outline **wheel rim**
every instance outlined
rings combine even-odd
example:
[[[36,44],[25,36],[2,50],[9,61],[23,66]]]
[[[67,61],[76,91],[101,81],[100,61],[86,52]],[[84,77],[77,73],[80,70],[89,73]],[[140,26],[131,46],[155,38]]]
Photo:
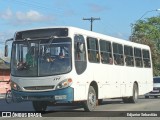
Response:
[[[134,93],[134,97],[135,103],[138,99],[138,92],[135,88]]]
[[[94,93],[90,92],[89,95],[89,100],[88,100],[90,105],[93,107],[94,105],[95,107],[96,101],[96,95]]]

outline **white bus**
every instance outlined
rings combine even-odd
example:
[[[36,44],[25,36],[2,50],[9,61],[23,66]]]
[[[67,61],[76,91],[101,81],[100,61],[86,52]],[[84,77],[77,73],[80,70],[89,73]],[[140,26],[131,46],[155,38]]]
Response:
[[[57,103],[81,103],[83,106],[85,111],[93,111],[98,103],[102,102],[103,99],[108,98],[122,98],[124,103],[136,103],[138,99],[138,95],[142,95],[149,92],[153,89],[153,78],[151,54],[150,48],[148,46],[127,41],[93,32],[73,27],[69,27],[63,26],[65,27],[40,28],[16,32],[13,40],[11,58],[11,87],[13,95],[17,102],[28,101],[32,101],[35,111],[45,111],[48,106]]]

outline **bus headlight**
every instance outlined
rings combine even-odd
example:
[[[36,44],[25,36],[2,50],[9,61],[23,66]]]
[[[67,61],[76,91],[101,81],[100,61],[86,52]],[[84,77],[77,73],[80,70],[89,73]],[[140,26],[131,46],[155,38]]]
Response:
[[[72,84],[72,79],[70,78],[68,79],[66,79],[60,82],[56,87],[56,89],[60,89],[68,87]]]
[[[21,91],[21,89],[15,82],[11,82],[11,88],[18,91]]]

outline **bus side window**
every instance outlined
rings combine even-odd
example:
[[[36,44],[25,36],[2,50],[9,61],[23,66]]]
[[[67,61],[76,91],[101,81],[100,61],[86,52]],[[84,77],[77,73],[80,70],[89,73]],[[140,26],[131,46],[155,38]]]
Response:
[[[74,40],[74,51],[75,55],[74,53],[75,57],[75,66],[77,74],[82,74],[85,70],[87,66],[86,57],[86,56],[85,41],[83,36],[81,35],[75,35]]]
[[[133,53],[133,48],[130,46],[128,46],[124,45],[124,61],[126,66],[132,66],[133,67],[134,66]]]
[[[151,67],[150,58],[149,51],[147,50],[142,50],[143,56],[143,63],[145,68],[150,68]]]
[[[100,48],[101,58],[101,62],[104,64],[113,64],[112,56],[111,43],[111,42],[103,40],[100,40]]]
[[[143,67],[142,59],[142,55],[141,50],[140,48],[134,48],[134,52],[135,62],[136,67]]]
[[[117,65],[124,65],[124,59],[123,52],[123,48],[122,44],[114,43],[113,44],[113,50],[114,60],[114,64]]]
[[[100,61],[99,57],[100,59],[99,54],[98,40],[95,38],[87,37],[87,44],[88,54],[88,58],[89,62],[98,63],[99,63],[99,59]]]

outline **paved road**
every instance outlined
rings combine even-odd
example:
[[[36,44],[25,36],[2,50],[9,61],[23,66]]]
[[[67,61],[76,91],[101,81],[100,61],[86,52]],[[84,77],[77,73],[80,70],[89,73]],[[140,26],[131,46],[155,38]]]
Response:
[[[122,115],[126,114],[126,111],[132,111],[134,113],[133,111],[142,111],[139,113],[144,113],[144,111],[151,111],[150,114],[153,111],[160,111],[160,98],[156,99],[152,98],[148,99],[146,99],[143,97],[141,97],[138,102],[137,104],[124,104],[121,99],[105,99],[107,100],[103,101],[103,104],[99,106],[97,106],[96,110],[97,111],[90,114],[83,112],[83,108],[73,107],[72,106],[68,107],[69,106],[64,107],[60,106],[52,107],[48,107],[47,110],[49,112],[41,115],[48,118],[45,118],[45,120],[47,120],[53,118],[53,115],[56,120],[56,118],[55,116],[58,116],[58,120],[65,120],[63,119],[68,120],[75,119],[75,117],[60,117],[69,115],[70,116],[74,116],[78,115],[79,119],[83,120],[87,119],[91,119],[93,120],[93,118],[88,116],[93,116],[95,120],[96,118],[97,117],[106,114],[112,114],[116,115],[117,114],[120,116],[119,114],[123,114]],[[6,104],[4,100],[2,98],[0,101],[0,111],[19,111],[23,112],[28,111],[34,111],[33,107],[31,102],[17,103]],[[120,113],[113,113],[110,111],[120,111]],[[149,120],[152,118],[148,118],[148,117],[144,120]],[[110,116],[108,119],[108,116],[105,120],[109,119],[110,120]],[[63,112],[64,110],[70,112]],[[153,118],[158,120],[160,118]],[[57,109],[60,112],[56,112]],[[117,119],[117,117],[112,118],[115,119]],[[102,111],[104,112],[99,112]],[[15,117],[14,119],[16,119]],[[44,120],[44,118],[42,119]],[[125,120],[125,118],[123,119]],[[136,119],[138,119],[137,117]],[[119,118],[118,120],[120,120]]]

